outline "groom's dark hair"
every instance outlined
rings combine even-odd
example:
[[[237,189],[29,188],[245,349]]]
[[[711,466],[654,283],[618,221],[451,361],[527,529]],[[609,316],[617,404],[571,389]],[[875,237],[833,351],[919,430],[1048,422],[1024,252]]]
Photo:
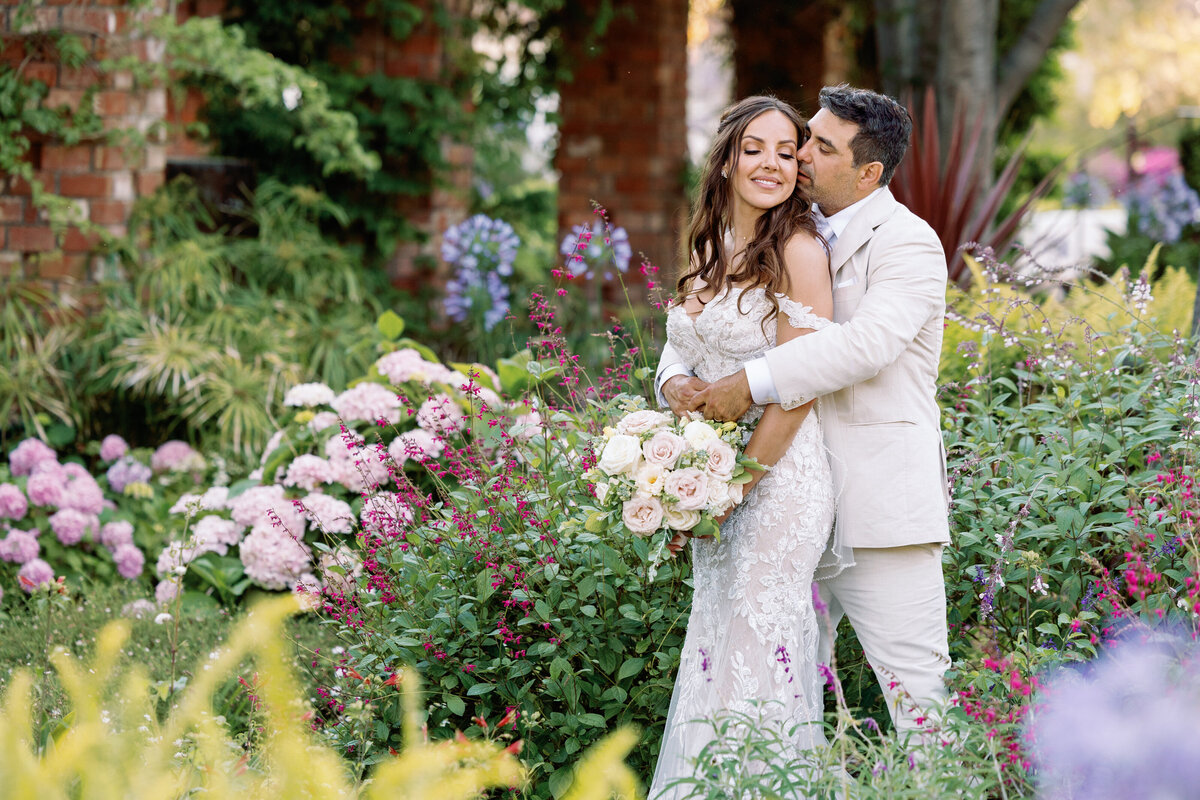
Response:
[[[820,106],[839,118],[857,124],[860,129],[850,142],[854,167],[879,160],[883,168],[879,183],[882,187],[887,185],[906,152],[912,131],[912,120],[907,110],[893,98],[868,90],[842,85],[822,87],[819,97]]]

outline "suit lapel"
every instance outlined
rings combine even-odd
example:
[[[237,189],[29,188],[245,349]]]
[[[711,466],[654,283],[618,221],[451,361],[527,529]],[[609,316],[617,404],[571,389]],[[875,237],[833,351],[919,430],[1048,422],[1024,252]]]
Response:
[[[841,236],[837,238],[831,253],[830,269],[835,287],[839,282],[839,275],[853,256],[872,236],[876,228],[892,215],[897,203],[890,191],[886,187],[856,214],[855,214]]]

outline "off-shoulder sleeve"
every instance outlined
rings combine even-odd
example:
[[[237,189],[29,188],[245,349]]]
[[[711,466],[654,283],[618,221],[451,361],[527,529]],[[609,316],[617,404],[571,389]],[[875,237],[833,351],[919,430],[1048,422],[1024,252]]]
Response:
[[[791,299],[785,294],[775,294],[781,313],[786,315],[791,326],[795,328],[806,328],[818,330],[833,324],[831,321],[813,313],[812,307],[803,305]]]

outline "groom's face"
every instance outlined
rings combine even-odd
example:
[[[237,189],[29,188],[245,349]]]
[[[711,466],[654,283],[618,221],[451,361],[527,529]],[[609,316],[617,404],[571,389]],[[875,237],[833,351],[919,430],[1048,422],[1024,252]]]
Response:
[[[869,194],[875,187],[864,184],[864,172],[866,165],[855,166],[851,143],[859,128],[858,124],[842,119],[823,108],[808,122],[808,139],[798,153],[798,182],[826,216],[834,214]]]

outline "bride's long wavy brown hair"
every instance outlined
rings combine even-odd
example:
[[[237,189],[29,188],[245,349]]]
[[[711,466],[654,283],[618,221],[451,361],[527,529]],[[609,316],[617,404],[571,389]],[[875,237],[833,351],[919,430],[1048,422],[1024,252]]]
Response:
[[[797,146],[803,145],[806,135],[806,124],[799,112],[788,103],[768,95],[757,95],[745,98],[726,109],[721,118],[692,208],[687,239],[690,262],[677,282],[678,303],[700,290],[687,288],[698,278],[717,291],[737,285],[744,288],[763,287],[772,308],[763,323],[779,314],[775,293],[787,293],[790,283],[784,261],[784,249],[794,234],[803,231],[818,236],[809,201],[798,183],[789,197],[778,205],[765,211],[756,222],[754,236],[735,268],[730,262],[725,236],[732,226],[731,209],[733,192],[730,179],[722,177],[722,169],[727,167],[730,175],[734,174],[741,154],[741,141],[749,124],[760,115],[771,110],[779,111],[794,124],[798,133]]]

